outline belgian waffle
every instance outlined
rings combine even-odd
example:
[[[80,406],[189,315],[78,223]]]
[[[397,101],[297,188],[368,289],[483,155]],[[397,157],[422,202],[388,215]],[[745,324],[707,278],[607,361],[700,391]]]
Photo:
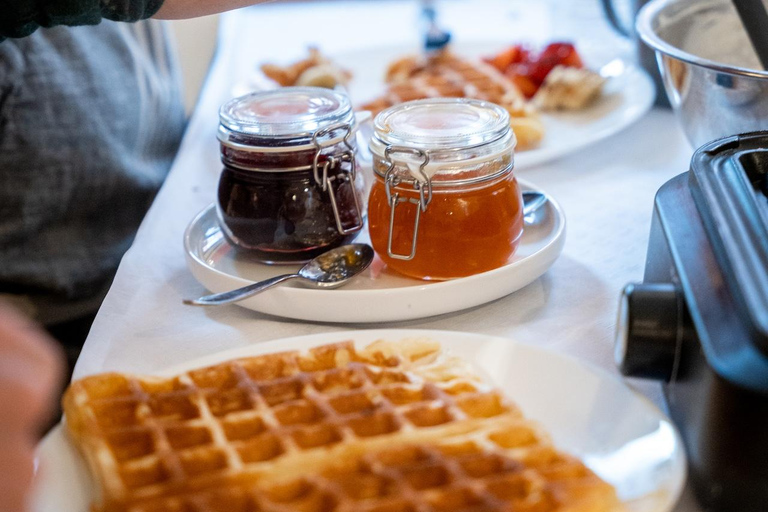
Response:
[[[326,458],[323,465],[313,467],[300,476],[266,479],[223,492],[219,490],[201,492],[159,500],[132,508],[130,512],[414,512],[504,512],[616,512],[622,509],[611,486],[599,479],[578,460],[557,452],[551,445],[547,436],[525,420],[493,420],[484,428],[469,434],[418,444],[404,444],[364,453],[351,449],[332,458]]]
[[[97,509],[104,512],[211,511],[409,511],[444,510],[431,502],[443,496],[463,496],[462,488],[494,510],[506,510],[503,498],[492,498],[489,480],[456,489],[441,479],[434,493],[414,482],[421,462],[401,455],[400,445],[424,454],[450,474],[450,482],[468,479],[460,468],[465,454],[452,451],[454,446],[474,445],[476,454],[497,454],[508,466],[538,471],[535,481],[551,490],[546,495],[565,496],[570,507],[576,503],[558,482],[561,476],[577,488],[585,478],[610,489],[580,464],[554,452],[545,437],[523,419],[518,409],[477,377],[461,361],[440,356],[438,345],[419,340],[400,344],[377,343],[357,352],[351,342],[322,346],[305,353],[289,352],[234,360],[167,378],[148,378],[117,374],[96,375],[73,383],[65,395],[64,406],[69,431],[84,454],[103,493]],[[550,474],[549,459],[578,466],[577,476]],[[599,512],[611,508],[514,508],[514,510]],[[536,449],[523,449],[502,439],[530,439]],[[393,483],[386,497],[376,495],[379,481]],[[362,499],[368,485],[373,485],[374,501],[359,503]],[[389,459],[397,470],[385,468]],[[508,435],[492,434],[507,429]]]
[[[440,97],[461,97],[485,100],[504,106],[512,105],[524,98],[519,90],[511,81],[491,65],[479,60],[464,59],[448,51],[444,50],[423,61],[416,57],[402,59],[392,64],[387,75],[388,86],[384,95],[360,107],[361,110],[369,110],[374,115],[391,106],[411,100]]]

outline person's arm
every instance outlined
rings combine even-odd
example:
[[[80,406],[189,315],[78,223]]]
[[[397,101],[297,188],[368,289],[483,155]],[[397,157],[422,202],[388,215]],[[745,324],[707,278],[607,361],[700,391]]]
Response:
[[[161,6],[163,0],[53,0],[42,2],[38,0],[0,0],[0,39],[25,37],[42,27],[92,25],[99,24],[103,19],[132,22],[151,17]]]
[[[9,37],[16,38],[28,36],[40,27],[90,25],[98,24],[104,19],[115,21],[133,22],[152,17],[163,19],[177,19],[190,18],[213,14],[271,0],[45,0],[0,0],[0,41]]]
[[[163,4],[153,17],[159,19],[183,19],[192,18],[214,14],[255,4],[271,2],[276,0],[164,0]]]
[[[57,392],[61,387],[62,367],[62,358],[53,342],[40,330],[28,320],[6,306],[0,303],[0,509],[4,512],[23,512],[27,509],[28,493],[33,474],[34,449],[44,422],[50,417]]]

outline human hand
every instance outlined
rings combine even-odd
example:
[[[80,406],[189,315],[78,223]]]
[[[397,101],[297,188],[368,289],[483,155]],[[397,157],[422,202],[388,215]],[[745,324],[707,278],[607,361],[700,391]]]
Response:
[[[34,450],[41,428],[50,415],[63,374],[63,360],[57,345],[31,321],[4,304],[0,304],[0,510],[7,512],[22,512],[26,510],[27,498],[33,474]]]

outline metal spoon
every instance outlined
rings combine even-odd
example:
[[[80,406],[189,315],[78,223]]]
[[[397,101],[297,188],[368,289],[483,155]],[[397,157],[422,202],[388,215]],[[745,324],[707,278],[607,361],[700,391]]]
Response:
[[[548,202],[546,194],[536,191],[522,191],[523,203],[523,213],[524,223],[529,226],[538,224],[542,219],[538,217],[535,214],[542,206]]]
[[[333,249],[318,256],[304,265],[297,273],[281,275],[231,291],[206,296],[192,300],[188,299],[183,300],[183,304],[202,306],[220,305],[234,303],[262,292],[280,283],[293,279],[300,279],[303,284],[314,288],[329,289],[339,287],[345,284],[368,267],[374,258],[374,250],[367,244],[350,244]]]

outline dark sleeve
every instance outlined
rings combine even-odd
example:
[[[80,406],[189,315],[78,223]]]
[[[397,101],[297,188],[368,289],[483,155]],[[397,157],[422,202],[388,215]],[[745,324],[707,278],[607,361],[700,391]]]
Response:
[[[75,26],[80,25],[94,25],[105,19],[116,21],[133,22],[148,18],[156,14],[164,0],[6,0],[0,0],[0,41],[9,37],[17,38],[27,36],[40,27],[51,27],[61,25]]]

